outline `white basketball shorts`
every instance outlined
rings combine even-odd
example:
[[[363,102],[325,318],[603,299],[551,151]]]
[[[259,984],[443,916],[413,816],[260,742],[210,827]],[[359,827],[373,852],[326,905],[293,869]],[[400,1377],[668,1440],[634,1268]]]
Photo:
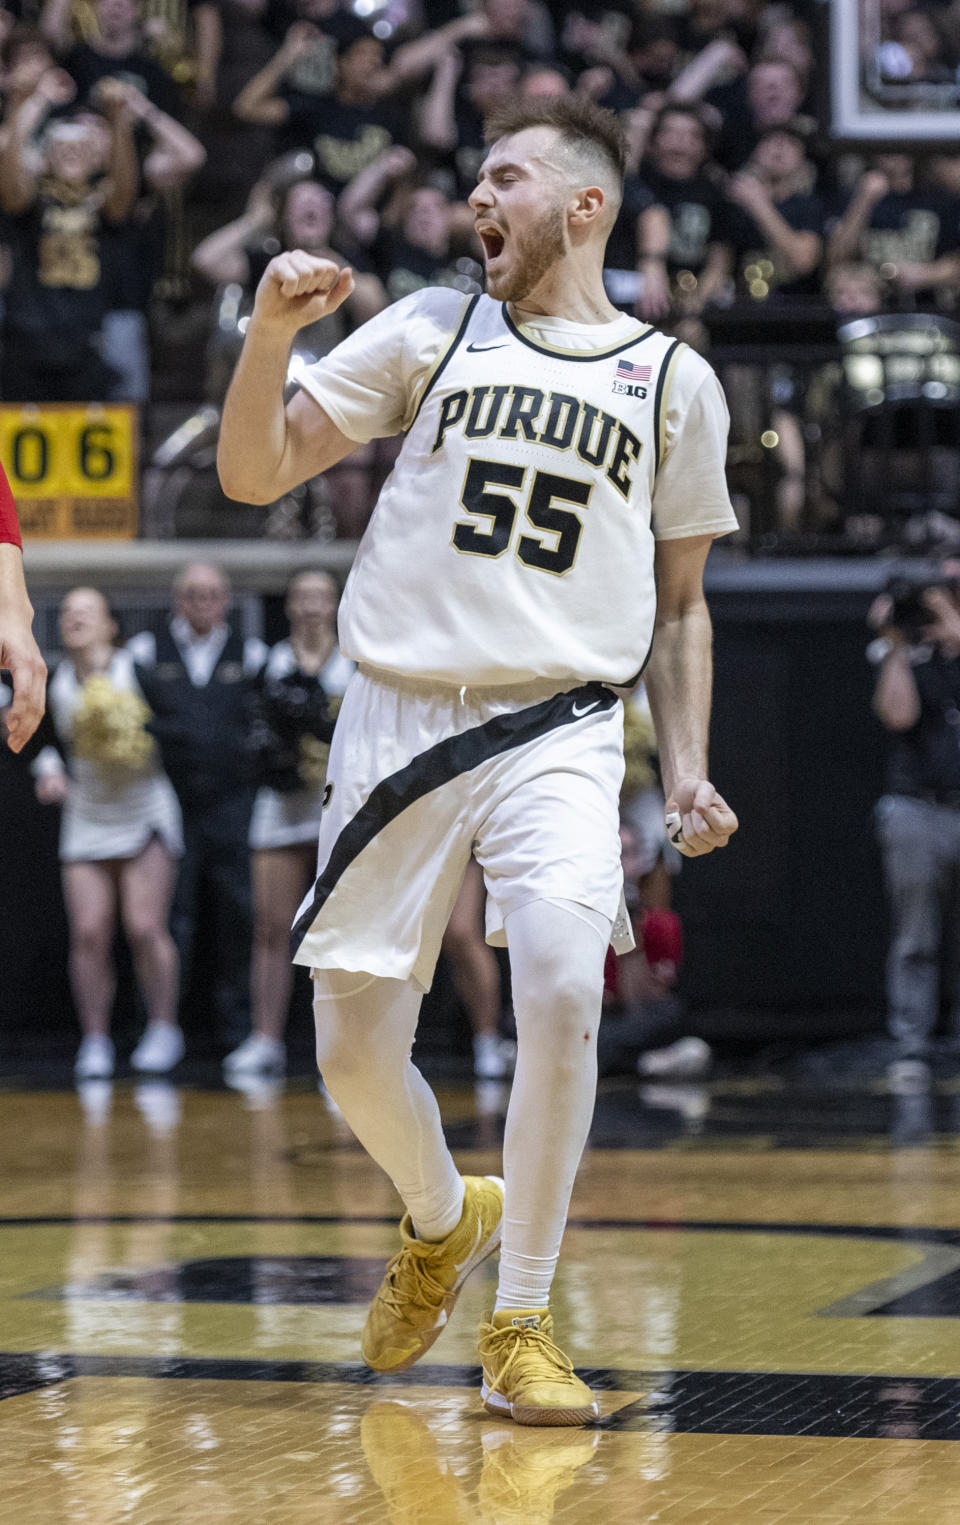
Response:
[[[293,931],[296,963],[315,968],[337,968],[414,982],[429,990],[442,938],[472,850],[483,870],[487,889],[487,941],[504,946],[504,919],[530,901],[547,898],[577,902],[616,922],[622,898],[618,803],[624,768],[622,706],[616,694],[597,682],[558,691],[555,681],[498,689],[456,689],[400,679],[378,670],[360,669],[350,681],[337,720],[329,761],[327,795],[319,836],[317,880],[298,911]]]

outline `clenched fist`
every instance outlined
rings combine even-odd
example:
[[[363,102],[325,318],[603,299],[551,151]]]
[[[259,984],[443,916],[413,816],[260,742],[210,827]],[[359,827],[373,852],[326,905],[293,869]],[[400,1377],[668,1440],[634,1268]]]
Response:
[[[704,855],[727,845],[729,839],[738,828],[738,818],[709,781],[692,779],[678,780],[665,805],[668,837],[684,856],[692,857]]]
[[[348,267],[340,268],[334,261],[309,254],[300,249],[280,254],[270,261],[257,288],[253,317],[255,323],[285,330],[292,336],[301,328],[335,312],[354,289],[353,271]]]

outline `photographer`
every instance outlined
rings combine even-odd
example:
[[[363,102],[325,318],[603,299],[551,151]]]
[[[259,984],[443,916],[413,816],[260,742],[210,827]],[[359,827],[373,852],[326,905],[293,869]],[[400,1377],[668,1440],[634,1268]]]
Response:
[[[877,805],[877,819],[891,919],[891,935],[887,966],[888,1027],[897,1049],[887,1075],[892,1088],[928,1083],[932,1039],[940,1006],[940,968],[960,969],[960,587],[953,562],[924,582],[898,578],[870,610],[870,624],[881,633],[868,652],[879,668],[873,709],[891,736],[886,793]],[[960,990],[952,992],[951,1030],[960,1036]]]

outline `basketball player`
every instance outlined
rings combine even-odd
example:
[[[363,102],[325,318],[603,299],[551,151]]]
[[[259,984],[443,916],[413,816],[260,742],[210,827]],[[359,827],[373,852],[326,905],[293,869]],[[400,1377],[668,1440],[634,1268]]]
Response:
[[[282,392],[294,332],[347,298],[352,273],[296,251],[278,256],[266,270],[224,415],[219,468],[228,495],[264,504],[344,457],[359,441],[404,431],[405,442],[358,551],[340,609],[341,648],[360,665],[346,693],[334,737],[316,883],[295,920],[296,960],[313,969],[320,1072],[353,1131],[393,1180],[406,1207],[400,1247],[372,1304],[361,1341],[364,1360],[380,1372],[410,1367],[441,1333],[466,1275],[502,1242],[496,1307],[478,1334],[487,1410],[527,1424],[588,1424],[598,1404],[554,1340],[549,1295],[574,1178],[592,1118],[604,955],[623,929],[617,805],[623,769],[621,703],[613,689],[632,686],[658,634],[646,675],[660,746],[668,808],[682,816],[682,850],[698,856],[725,844],[738,822],[706,776],[712,640],[701,575],[712,537],[735,528],[724,480],[727,411],[715,376],[701,357],[611,307],[602,288],[603,251],[620,199],[625,145],[614,117],[585,101],[569,98],[521,103],[488,124],[489,152],[470,200],[485,251],[487,295],[472,298],[435,288],[396,302],[307,372],[302,391],[284,408]],[[509,947],[519,1052],[504,1140],[504,1180],[460,1177],[444,1141],[436,1100],[410,1059],[419,1006],[472,847],[487,880],[487,939]]]
[[[0,670],[9,670],[13,679],[14,693],[12,703],[2,712],[8,745],[15,752],[21,751],[36,729],[44,710],[46,668],[32,633],[33,611],[24,581],[21,537],[14,501],[5,472],[0,466]]]

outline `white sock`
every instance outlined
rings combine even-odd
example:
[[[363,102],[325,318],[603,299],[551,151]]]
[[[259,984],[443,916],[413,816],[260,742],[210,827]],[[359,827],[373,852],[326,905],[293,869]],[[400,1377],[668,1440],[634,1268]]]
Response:
[[[611,923],[588,908],[544,900],[528,904],[505,918],[517,1030],[517,1065],[506,1121],[504,1152],[505,1205],[496,1309],[546,1307],[560,1249],[573,1183],[592,1120],[596,1088],[596,1044],[603,988],[603,968]]]
[[[557,1253],[544,1257],[529,1256],[501,1246],[498,1287],[494,1310],[499,1311],[504,1308],[517,1309],[547,1308],[549,1302],[549,1295],[558,1259]]]
[[[317,1061],[326,1087],[361,1144],[392,1180],[414,1223],[418,1237],[430,1241],[443,1239],[458,1225],[462,1212],[464,1187],[443,1135],[436,1097],[410,1059],[422,996],[414,984],[336,970],[315,970],[314,975],[314,1011],[317,1034]]]

